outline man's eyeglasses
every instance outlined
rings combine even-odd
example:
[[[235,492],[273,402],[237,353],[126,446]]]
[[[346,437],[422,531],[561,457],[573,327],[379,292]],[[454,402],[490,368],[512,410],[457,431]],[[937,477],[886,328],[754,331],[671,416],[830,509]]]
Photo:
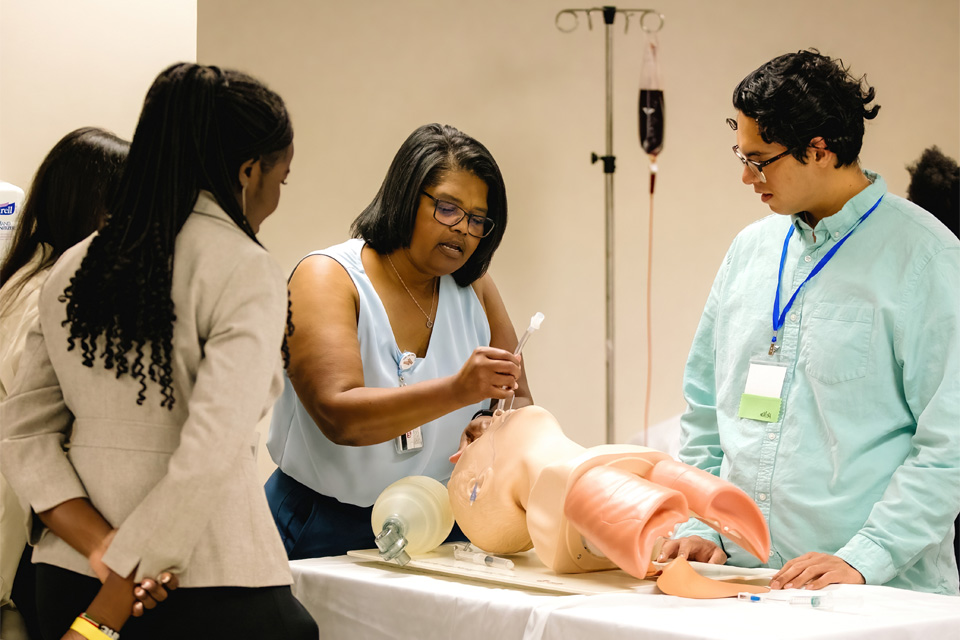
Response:
[[[435,205],[433,216],[440,223],[449,227],[455,227],[466,216],[468,220],[467,228],[469,235],[479,238],[483,238],[490,234],[495,226],[495,222],[489,217],[468,213],[454,203],[438,199],[423,190],[422,194],[431,199]]]
[[[766,166],[791,153],[789,149],[771,158],[761,162],[757,162],[746,158],[739,149],[739,144],[732,147],[734,153],[740,160],[762,183],[766,183],[766,179],[762,169]]]

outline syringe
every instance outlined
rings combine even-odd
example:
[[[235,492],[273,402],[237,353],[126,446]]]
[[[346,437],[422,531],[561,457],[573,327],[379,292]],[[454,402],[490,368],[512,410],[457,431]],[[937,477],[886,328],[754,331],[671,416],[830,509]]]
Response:
[[[511,570],[515,567],[512,560],[493,555],[487,553],[473,548],[469,545],[459,545],[454,545],[454,558],[457,560],[485,566],[487,567]]]

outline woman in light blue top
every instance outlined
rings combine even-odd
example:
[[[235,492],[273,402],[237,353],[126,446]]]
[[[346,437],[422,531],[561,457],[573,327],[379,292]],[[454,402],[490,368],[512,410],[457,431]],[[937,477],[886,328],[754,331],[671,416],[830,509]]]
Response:
[[[507,224],[505,185],[495,160],[481,143],[451,127],[434,124],[418,128],[401,146],[375,199],[352,224],[354,239],[304,257],[290,278],[290,297],[298,331],[289,336],[290,364],[282,396],[275,406],[267,447],[279,468],[266,484],[267,497],[290,558],[319,557],[375,546],[370,517],[372,504],[385,487],[406,475],[427,475],[445,483],[454,468],[447,458],[485,426],[490,402],[516,394],[515,407],[533,402],[518,358],[512,355],[518,341],[501,298],[487,270]]]

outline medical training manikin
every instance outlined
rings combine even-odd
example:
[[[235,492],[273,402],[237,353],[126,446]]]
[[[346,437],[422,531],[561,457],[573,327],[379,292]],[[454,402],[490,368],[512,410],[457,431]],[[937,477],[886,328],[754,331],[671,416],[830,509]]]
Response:
[[[770,546],[768,527],[757,505],[741,489],[704,471],[676,461],[662,452],[634,445],[607,445],[585,448],[566,438],[553,415],[537,405],[496,413],[486,432],[451,459],[457,463],[447,488],[456,521],[473,544],[490,553],[510,554],[533,548],[542,562],[558,573],[576,573],[619,568],[640,579],[655,572],[652,557],[657,539],[672,535],[675,526],[694,516],[763,561],[768,557]]]

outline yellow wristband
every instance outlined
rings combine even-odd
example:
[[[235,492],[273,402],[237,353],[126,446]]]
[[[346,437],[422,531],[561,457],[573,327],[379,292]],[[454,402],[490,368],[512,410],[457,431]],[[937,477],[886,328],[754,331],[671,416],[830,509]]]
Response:
[[[77,617],[69,629],[77,632],[88,640],[110,640],[110,638],[91,622],[80,617]]]

